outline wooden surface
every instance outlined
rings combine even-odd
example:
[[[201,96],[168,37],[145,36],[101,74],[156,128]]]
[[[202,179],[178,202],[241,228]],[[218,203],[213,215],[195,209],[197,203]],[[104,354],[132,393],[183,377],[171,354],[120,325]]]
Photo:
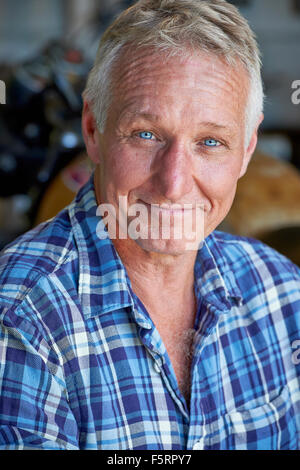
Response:
[[[248,170],[244,177],[240,179],[234,203],[225,221],[229,230],[236,234],[258,238],[260,238],[271,232],[283,228],[300,226],[300,173],[295,167],[286,162],[280,161],[270,156],[256,152],[252,160],[249,165]]]

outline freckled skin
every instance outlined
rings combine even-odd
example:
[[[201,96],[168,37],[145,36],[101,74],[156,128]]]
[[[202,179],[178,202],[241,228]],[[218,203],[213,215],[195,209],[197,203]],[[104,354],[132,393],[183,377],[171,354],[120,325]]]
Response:
[[[231,67],[219,58],[203,53],[198,53],[185,60],[174,57],[167,60],[149,48],[135,53],[126,51],[115,70],[113,85],[113,96],[104,133],[95,137],[96,141],[90,153],[97,166],[95,178],[98,202],[108,202],[118,208],[118,195],[126,196],[129,206],[134,203],[157,204],[202,204],[205,209],[205,236],[212,232],[226,216],[233,202],[238,178],[243,175],[256,144],[256,130],[253,135],[249,148],[245,150],[244,138],[245,132],[245,109],[249,84],[248,76],[242,65]],[[122,240],[123,247],[127,243],[129,251],[136,244],[148,252],[179,254],[185,252],[180,241],[169,240]],[[149,142],[137,136],[142,131],[150,132],[154,137]],[[214,139],[219,145],[211,148],[204,145],[205,139]]]

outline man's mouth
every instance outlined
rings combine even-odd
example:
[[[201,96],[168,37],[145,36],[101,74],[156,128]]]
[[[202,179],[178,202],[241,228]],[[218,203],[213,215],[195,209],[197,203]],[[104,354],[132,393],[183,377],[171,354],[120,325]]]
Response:
[[[147,207],[154,214],[168,214],[176,216],[177,215],[181,215],[181,216],[185,214],[189,216],[198,209],[202,212],[208,212],[207,208],[204,203],[199,203],[171,204],[161,203],[163,204],[153,203],[149,203],[143,200],[138,200],[138,204],[139,203]]]
[[[168,212],[176,214],[177,213],[182,213],[186,211],[191,211],[196,209],[194,208],[196,208],[194,204],[173,204],[169,205],[164,203],[163,204],[153,203],[148,203],[144,201],[140,200],[139,202],[148,207],[152,210],[158,212]]]

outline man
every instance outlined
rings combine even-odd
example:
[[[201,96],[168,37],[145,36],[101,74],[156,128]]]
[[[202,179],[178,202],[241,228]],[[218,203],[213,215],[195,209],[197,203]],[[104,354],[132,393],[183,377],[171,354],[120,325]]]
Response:
[[[222,0],[141,0],[120,16],[104,35],[84,93],[83,130],[87,151],[95,166],[93,178],[79,193],[74,202],[56,217],[23,236],[4,250],[1,259],[1,372],[0,443],[4,449],[228,449],[299,449],[300,412],[299,369],[295,347],[300,335],[300,272],[290,261],[258,242],[215,231],[230,209],[238,180],[244,174],[257,142],[257,131],[262,119],[263,97],[258,49],[249,26],[233,6]],[[189,221],[189,230],[179,232],[181,221]]]

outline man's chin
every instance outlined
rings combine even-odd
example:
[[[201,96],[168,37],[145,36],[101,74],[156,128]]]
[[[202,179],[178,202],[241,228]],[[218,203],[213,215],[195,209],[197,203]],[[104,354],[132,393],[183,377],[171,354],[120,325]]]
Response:
[[[177,256],[185,254],[192,251],[198,251],[202,244],[203,240],[194,241],[184,240],[176,240],[172,239],[164,240],[138,239],[135,240],[136,244],[145,251],[165,255],[173,256]]]

